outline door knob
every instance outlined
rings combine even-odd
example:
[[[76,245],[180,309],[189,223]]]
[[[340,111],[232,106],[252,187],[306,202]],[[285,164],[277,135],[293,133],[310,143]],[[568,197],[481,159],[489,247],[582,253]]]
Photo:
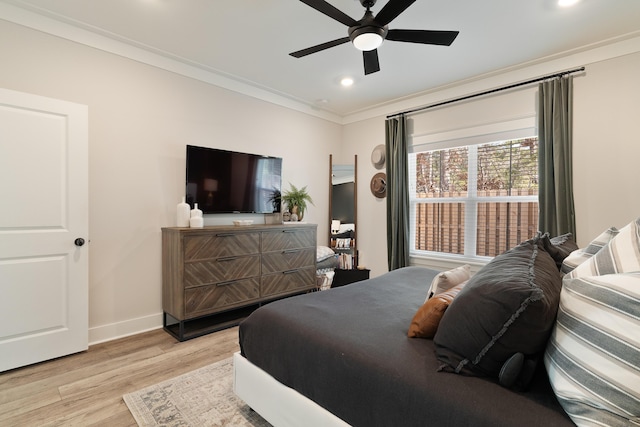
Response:
[[[85,240],[82,238],[77,238],[74,240],[74,244],[79,247],[83,246],[85,244]]]

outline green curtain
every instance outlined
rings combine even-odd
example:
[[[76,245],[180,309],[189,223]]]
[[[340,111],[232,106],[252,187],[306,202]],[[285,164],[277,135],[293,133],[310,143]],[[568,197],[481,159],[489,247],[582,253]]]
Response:
[[[567,233],[572,233],[575,240],[575,215],[573,195],[572,172],[572,114],[573,76],[566,76],[547,81],[539,84],[538,115],[539,159],[539,230],[543,232],[549,232],[551,236],[555,236]]]
[[[408,147],[405,115],[401,115],[386,120],[386,140],[387,206],[387,246],[389,271],[409,265],[409,204],[408,181]]]

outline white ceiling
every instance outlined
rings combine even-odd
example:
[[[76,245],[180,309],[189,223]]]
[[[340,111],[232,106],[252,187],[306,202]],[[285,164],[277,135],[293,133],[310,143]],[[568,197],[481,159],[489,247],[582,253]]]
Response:
[[[556,0],[418,0],[388,25],[390,29],[459,30],[460,34],[450,47],[434,46],[386,41],[378,50],[381,71],[365,76],[363,70],[362,55],[349,43],[298,59],[291,57],[288,53],[348,35],[346,27],[297,0],[4,0],[10,4],[172,58],[196,67],[341,116],[346,116],[412,95],[481,75],[519,66],[566,53],[578,51],[640,35],[640,0],[583,0],[572,8],[562,9],[555,5]],[[365,11],[357,0],[328,0],[336,7],[355,19],[360,19]],[[352,76],[356,83],[350,88],[342,88],[338,81],[345,76]],[[387,1],[379,0],[372,10],[376,14]]]

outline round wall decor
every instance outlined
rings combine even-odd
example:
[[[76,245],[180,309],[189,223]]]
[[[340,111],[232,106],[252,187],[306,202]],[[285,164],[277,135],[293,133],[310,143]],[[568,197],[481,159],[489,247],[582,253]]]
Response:
[[[373,195],[378,198],[382,198],[386,197],[386,173],[381,172],[374,175],[371,180],[370,184],[370,188]]]
[[[376,169],[382,169],[385,165],[385,146],[383,145],[377,145],[372,152],[371,157],[371,161],[373,165]]]

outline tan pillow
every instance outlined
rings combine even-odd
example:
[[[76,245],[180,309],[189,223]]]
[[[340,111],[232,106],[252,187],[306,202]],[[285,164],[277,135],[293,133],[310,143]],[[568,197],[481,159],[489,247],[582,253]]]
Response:
[[[422,305],[415,314],[410,325],[408,333],[408,337],[428,338],[433,338],[436,332],[441,319],[445,311],[458,293],[463,289],[467,282],[464,282],[444,292],[437,294]]]
[[[429,289],[425,302],[435,295],[452,288],[470,279],[471,275],[470,266],[466,264],[451,270],[439,273],[433,280]]]

